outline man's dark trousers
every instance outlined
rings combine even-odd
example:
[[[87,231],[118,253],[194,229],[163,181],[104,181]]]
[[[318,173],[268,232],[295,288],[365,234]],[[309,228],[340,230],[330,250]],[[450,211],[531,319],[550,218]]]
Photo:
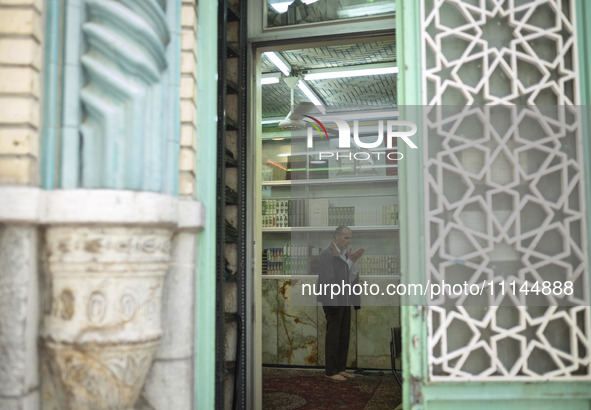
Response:
[[[350,306],[341,306],[331,307],[323,306],[327,324],[326,330],[325,351],[325,355],[326,375],[331,376],[346,370],[346,366],[350,335],[351,310]]]

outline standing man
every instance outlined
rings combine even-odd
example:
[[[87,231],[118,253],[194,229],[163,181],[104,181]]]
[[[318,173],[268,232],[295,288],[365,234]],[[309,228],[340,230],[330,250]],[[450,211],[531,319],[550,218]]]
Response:
[[[320,255],[318,283],[320,288],[326,289],[325,285],[337,284],[342,291],[339,295],[327,294],[320,294],[317,299],[323,304],[326,320],[325,359],[326,371],[326,377],[337,381],[342,381],[355,376],[345,371],[346,367],[350,336],[351,306],[355,306],[357,310],[360,305],[360,296],[352,294],[351,287],[359,282],[356,263],[366,250],[361,248],[353,252],[348,248],[352,241],[352,231],[346,226],[338,226],[334,233],[334,240],[326,250]]]

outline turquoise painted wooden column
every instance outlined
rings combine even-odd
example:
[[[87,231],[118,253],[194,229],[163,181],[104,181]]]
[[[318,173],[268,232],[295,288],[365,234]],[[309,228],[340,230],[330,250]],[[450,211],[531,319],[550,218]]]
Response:
[[[43,128],[41,144],[41,186],[46,189],[52,189],[55,185],[56,162],[58,125],[57,120],[58,111],[56,101],[58,101],[58,89],[59,55],[60,17],[60,4],[59,0],[48,0],[46,5],[45,46],[44,83],[44,95],[43,114]]]
[[[198,90],[197,113],[197,157],[196,180],[197,199],[204,204],[206,211],[204,228],[198,235],[198,259],[195,302],[196,311],[195,336],[195,409],[215,409],[215,349],[216,263],[215,253],[216,239],[216,205],[217,129],[217,87],[218,75],[216,62],[218,58],[217,41],[218,1],[199,1],[198,6],[197,37],[197,86]]]
[[[591,78],[589,74],[591,69],[591,6],[588,1],[582,0],[577,0],[577,4],[576,12],[577,16],[578,44],[579,66],[580,78],[580,96],[581,94],[580,104],[586,106],[591,105]],[[589,144],[589,138],[584,138],[584,143]],[[585,136],[590,136],[586,132]],[[586,152],[591,152],[587,150]]]
[[[587,160],[591,157],[591,81],[591,4],[585,0],[577,0],[577,11],[578,51],[580,80],[580,107],[583,139],[582,137],[583,152],[587,159],[584,163],[586,184],[585,189],[585,196],[587,216],[587,238],[591,238],[591,207],[588,206],[591,204],[591,161]],[[588,249],[588,254],[591,255],[591,242],[589,239],[587,243]],[[591,281],[589,285],[590,287],[589,292],[591,295]]]
[[[401,258],[401,278],[403,283],[421,283],[424,276],[425,265],[424,260],[424,219],[423,206],[424,202],[422,189],[423,183],[422,146],[414,150],[408,148],[406,144],[402,144],[399,148],[405,159],[399,162],[400,215],[401,225],[400,236]],[[401,118],[419,123],[416,114],[420,113],[420,107],[422,99],[420,24],[420,3],[413,0],[397,0],[396,6],[397,48],[397,63],[399,70],[397,79],[398,101]],[[426,352],[426,344],[427,334],[424,313],[425,302],[419,298],[412,300],[403,297],[401,309],[402,339],[403,403],[405,409],[420,409],[422,398],[421,386],[427,375],[426,368],[427,359]]]
[[[102,188],[150,191],[176,195],[178,190],[179,123],[180,43],[180,1],[157,1],[68,0],[62,2],[48,1],[45,88],[43,155],[43,188]]]

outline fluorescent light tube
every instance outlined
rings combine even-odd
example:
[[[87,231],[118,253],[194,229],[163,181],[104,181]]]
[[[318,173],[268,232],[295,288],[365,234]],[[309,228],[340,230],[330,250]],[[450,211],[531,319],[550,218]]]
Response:
[[[264,85],[272,84],[276,84],[280,82],[278,78],[271,77],[261,78],[261,84]]]
[[[341,9],[337,11],[337,15],[339,19],[353,18],[357,17],[368,16],[372,16],[389,13],[395,13],[395,3],[390,1],[378,1],[373,4],[369,3],[358,5],[341,7]]]
[[[276,66],[285,76],[289,76],[290,72],[291,72],[291,68],[287,62],[279,55],[274,52],[268,51],[270,52],[265,52],[264,55]]]
[[[331,79],[348,77],[367,76],[377,75],[394,74],[398,73],[398,67],[379,67],[381,68],[353,69],[337,71],[316,72],[307,74],[304,77],[305,80],[316,80]]]
[[[321,112],[325,115],[325,112],[324,105],[317,96],[309,87],[305,82],[300,80],[297,84],[298,87],[306,96],[317,108]]]
[[[272,84],[276,84],[280,82],[281,73],[271,73],[269,74],[263,74],[261,77],[261,84],[263,85]]]

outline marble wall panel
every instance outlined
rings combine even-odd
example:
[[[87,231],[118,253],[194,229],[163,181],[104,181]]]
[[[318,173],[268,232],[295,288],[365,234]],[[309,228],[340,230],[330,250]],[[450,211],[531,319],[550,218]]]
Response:
[[[317,365],[318,357],[317,309],[316,306],[299,306],[293,303],[291,299],[291,292],[299,292],[301,295],[301,285],[306,282],[303,280],[291,279],[293,280],[278,280],[277,328],[278,364],[287,365],[313,366]]]
[[[325,347],[326,321],[322,306],[299,306],[302,300],[297,297],[303,284],[308,282],[301,280],[288,280],[267,279],[263,281],[263,364],[271,364],[307,366],[325,366]],[[400,327],[399,306],[373,306],[369,303],[357,311],[352,308],[351,333],[347,367],[355,368],[391,369],[390,351],[391,327]],[[382,304],[387,297],[379,295],[381,300],[378,304]],[[312,319],[316,310],[316,322]],[[316,339],[314,344],[314,328],[316,332]]]
[[[270,364],[274,365],[278,364],[277,357],[277,309],[278,293],[277,280],[273,279],[263,279],[262,282],[262,360],[263,364]]]
[[[361,368],[386,369],[391,369],[391,364],[390,354],[391,328],[399,325],[399,307],[383,306],[366,306],[358,311],[357,320],[357,340],[358,366]]]

